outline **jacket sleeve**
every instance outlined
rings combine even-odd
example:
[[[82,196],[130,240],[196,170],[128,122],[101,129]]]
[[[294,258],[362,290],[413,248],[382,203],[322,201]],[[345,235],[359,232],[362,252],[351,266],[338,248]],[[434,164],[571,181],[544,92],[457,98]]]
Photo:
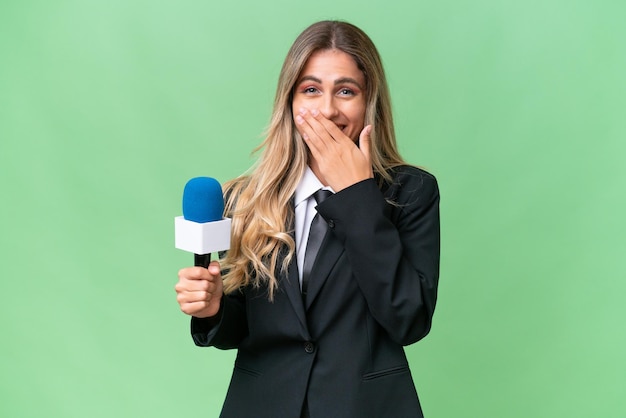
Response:
[[[247,319],[245,305],[245,298],[243,294],[239,292],[234,292],[233,294],[225,295],[222,298],[220,309],[217,315],[211,318],[200,318],[192,317],[191,322],[191,334],[195,345],[204,347],[213,346],[220,349],[228,349],[237,348],[241,340],[248,334]]]
[[[375,319],[388,333],[393,340],[402,345],[412,344],[427,335],[431,326],[437,295],[440,249],[439,192],[435,177],[419,169],[410,169],[397,174],[385,197],[373,179],[365,180],[347,188],[330,197],[318,206],[318,211],[329,223],[334,234],[342,241],[356,280],[371,313]]]

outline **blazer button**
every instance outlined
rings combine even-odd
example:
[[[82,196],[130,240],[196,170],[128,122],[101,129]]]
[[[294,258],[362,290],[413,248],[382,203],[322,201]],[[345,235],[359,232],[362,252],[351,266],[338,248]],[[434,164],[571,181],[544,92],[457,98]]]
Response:
[[[327,222],[327,223],[330,228],[334,228],[335,226],[334,219],[333,221],[332,219]]]
[[[315,350],[315,345],[311,342],[306,342],[304,345],[305,352],[309,354],[313,353]]]

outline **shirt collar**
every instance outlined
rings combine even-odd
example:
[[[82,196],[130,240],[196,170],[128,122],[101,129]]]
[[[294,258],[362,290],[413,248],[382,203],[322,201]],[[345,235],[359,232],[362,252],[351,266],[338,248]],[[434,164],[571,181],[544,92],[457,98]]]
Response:
[[[315,175],[308,165],[307,166],[304,173],[299,183],[296,188],[295,195],[295,206],[306,200],[314,193],[318,190],[325,187]]]

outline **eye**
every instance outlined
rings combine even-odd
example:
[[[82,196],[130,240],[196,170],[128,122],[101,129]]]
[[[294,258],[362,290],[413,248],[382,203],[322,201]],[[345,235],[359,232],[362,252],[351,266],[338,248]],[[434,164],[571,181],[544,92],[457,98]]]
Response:
[[[313,87],[307,87],[303,89],[302,92],[306,94],[313,94],[318,92],[317,88]]]
[[[340,95],[345,96],[351,96],[355,95],[355,92],[352,90],[348,88],[344,88],[338,91],[339,96]]]

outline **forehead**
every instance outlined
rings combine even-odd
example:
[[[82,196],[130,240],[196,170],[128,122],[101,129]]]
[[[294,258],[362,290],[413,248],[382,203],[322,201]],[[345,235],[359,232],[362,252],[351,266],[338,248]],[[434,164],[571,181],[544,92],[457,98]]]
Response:
[[[301,72],[300,77],[307,76],[314,76],[324,81],[332,81],[336,79],[348,77],[354,79],[363,84],[365,80],[364,74],[358,67],[354,59],[348,54],[342,51],[334,49],[328,50],[319,50],[313,53],[308,59]]]

